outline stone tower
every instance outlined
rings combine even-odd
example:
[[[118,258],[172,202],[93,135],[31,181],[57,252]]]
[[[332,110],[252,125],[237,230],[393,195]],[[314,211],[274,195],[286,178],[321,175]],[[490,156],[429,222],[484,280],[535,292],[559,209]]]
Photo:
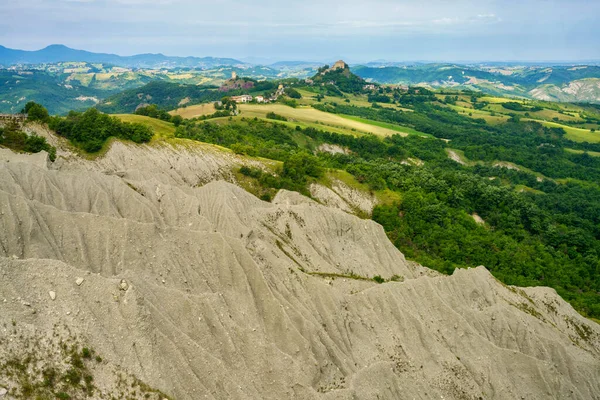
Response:
[[[332,70],[342,69],[346,69],[347,68],[347,64],[342,60],[340,60],[336,62],[335,63],[331,69]]]

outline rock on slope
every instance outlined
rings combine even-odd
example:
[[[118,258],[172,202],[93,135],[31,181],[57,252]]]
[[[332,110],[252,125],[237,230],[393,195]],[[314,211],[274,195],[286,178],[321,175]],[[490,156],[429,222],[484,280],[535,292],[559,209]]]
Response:
[[[142,381],[177,399],[314,399],[438,398],[471,399],[600,398],[600,328],[580,316],[551,289],[507,287],[494,279],[483,267],[457,271],[451,276],[442,276],[408,261],[387,239],[380,225],[318,204],[295,193],[281,191],[271,203],[262,202],[233,184],[219,180],[237,161],[204,148],[132,146],[116,143],[103,158],[90,162],[70,155],[48,166],[40,156],[18,156],[0,148],[0,345],[0,365],[35,348],[45,348],[49,358],[60,349],[55,342],[73,340],[103,356],[93,378],[97,388],[91,398],[123,397],[123,376]],[[0,369],[0,387],[7,387],[16,398],[24,389],[18,377]],[[398,280],[379,284],[367,279],[377,275]]]

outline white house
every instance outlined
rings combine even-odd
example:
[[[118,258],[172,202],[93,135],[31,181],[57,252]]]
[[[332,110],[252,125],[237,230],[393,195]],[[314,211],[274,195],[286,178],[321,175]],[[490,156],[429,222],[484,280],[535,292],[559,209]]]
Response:
[[[252,101],[253,97],[250,95],[242,95],[238,96],[232,96],[231,99],[237,103],[247,103]]]

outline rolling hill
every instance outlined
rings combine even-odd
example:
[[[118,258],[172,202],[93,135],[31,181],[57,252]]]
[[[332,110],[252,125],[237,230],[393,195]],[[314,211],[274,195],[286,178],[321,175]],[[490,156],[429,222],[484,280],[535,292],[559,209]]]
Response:
[[[600,66],[573,65],[569,66],[522,66],[516,65],[500,66],[443,64],[424,64],[422,65],[388,66],[354,66],[353,71],[364,79],[385,84],[424,85],[436,88],[448,88],[480,90],[490,94],[566,102],[600,102],[600,92],[598,80],[600,79]]]

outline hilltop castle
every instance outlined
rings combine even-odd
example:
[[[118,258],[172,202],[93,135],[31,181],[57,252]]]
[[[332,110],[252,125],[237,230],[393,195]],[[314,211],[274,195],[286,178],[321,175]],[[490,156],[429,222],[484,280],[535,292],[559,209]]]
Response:
[[[339,69],[344,69],[348,68],[348,66],[343,60],[339,60],[335,62],[335,64],[329,69],[333,71]]]

